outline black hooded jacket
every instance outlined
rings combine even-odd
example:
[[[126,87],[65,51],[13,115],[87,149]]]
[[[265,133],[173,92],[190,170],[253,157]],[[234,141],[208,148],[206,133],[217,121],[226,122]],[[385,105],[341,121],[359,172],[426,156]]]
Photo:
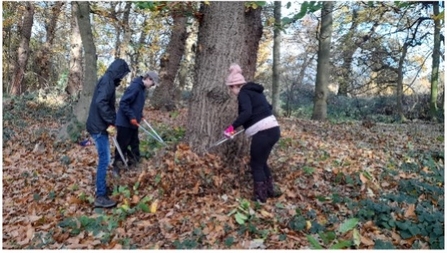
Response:
[[[238,95],[238,116],[232,125],[235,129],[242,125],[246,129],[253,125],[257,122],[263,119],[272,115],[272,106],[268,102],[264,94],[263,93],[264,89],[261,85],[251,82],[246,83],[248,84],[243,85]]]
[[[123,59],[115,59],[98,82],[96,86],[90,106],[89,114],[86,125],[87,131],[91,134],[105,133],[108,126],[111,125],[115,125],[116,116],[115,103],[115,89],[120,83],[122,78],[124,78],[130,71],[128,64]]]

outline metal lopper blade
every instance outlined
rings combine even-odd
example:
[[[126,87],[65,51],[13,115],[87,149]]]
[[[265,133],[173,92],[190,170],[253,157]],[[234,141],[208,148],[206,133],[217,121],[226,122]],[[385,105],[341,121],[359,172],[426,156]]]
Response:
[[[116,148],[117,149],[119,154],[127,169],[129,168],[126,160],[118,143],[115,136],[112,136],[112,139]]]
[[[232,136],[231,138],[225,137],[222,139],[218,141],[209,147],[208,149],[210,149],[214,147],[218,146],[227,141],[234,138],[234,137],[243,132],[244,132],[244,129],[241,130],[237,132],[233,135]]]

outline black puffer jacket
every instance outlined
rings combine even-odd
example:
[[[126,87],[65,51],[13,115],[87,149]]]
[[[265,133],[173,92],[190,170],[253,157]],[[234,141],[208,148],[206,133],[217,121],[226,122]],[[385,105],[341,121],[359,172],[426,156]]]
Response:
[[[264,94],[263,93],[264,89],[261,85],[251,82],[246,83],[248,84],[243,85],[238,95],[238,110],[239,114],[237,118],[232,125],[235,129],[242,125],[246,129],[253,125],[257,122],[267,117],[272,115],[272,106],[268,102]]]
[[[125,77],[130,71],[128,64],[123,59],[116,59],[108,68],[106,72],[97,83],[90,106],[89,114],[86,125],[87,131],[91,134],[105,133],[108,126],[111,125],[115,125],[116,116],[115,103],[116,96],[115,95],[115,90],[118,85],[120,85],[121,79]]]

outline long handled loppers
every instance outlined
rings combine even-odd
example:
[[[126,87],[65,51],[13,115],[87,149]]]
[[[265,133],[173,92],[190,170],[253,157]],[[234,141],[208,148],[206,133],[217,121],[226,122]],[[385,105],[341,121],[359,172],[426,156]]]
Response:
[[[144,122],[149,128],[152,132],[151,132],[145,128],[140,124],[138,125],[140,129],[141,129],[147,134],[159,142],[166,146],[167,145],[163,140],[151,126],[144,118],[143,120]]]

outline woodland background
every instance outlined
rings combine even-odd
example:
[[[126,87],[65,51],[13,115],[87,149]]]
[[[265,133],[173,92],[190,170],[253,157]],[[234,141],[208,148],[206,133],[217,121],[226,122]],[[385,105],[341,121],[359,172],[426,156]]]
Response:
[[[61,2],[2,2],[3,161],[3,248],[267,248],[271,249],[322,248],[444,248],[444,2],[124,2]],[[161,87],[150,91],[144,114],[168,143],[168,147],[162,147],[143,133],[141,148],[147,158],[138,169],[127,172],[120,181],[109,179],[119,206],[112,210],[92,210],[96,157],[93,146],[82,147],[77,143],[89,137],[85,131],[85,120],[95,83],[115,57],[124,58],[133,71],[118,89],[118,98],[133,77],[150,69],[160,72]],[[208,147],[222,137],[220,132],[236,117],[236,100],[227,92],[224,82],[229,65],[234,62],[241,64],[246,78],[263,84],[282,127],[282,137],[270,159],[277,183],[284,193],[282,197],[261,205],[249,201],[251,185],[247,155],[248,139],[241,137],[210,151]]]

